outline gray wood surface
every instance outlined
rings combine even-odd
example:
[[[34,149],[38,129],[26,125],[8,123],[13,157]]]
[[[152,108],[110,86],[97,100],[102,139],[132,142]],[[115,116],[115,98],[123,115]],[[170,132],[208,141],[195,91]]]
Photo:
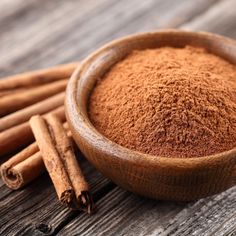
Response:
[[[0,7],[0,77],[29,70],[46,67],[60,63],[80,60],[104,43],[116,38],[127,34],[165,28],[181,28],[189,30],[205,30],[236,38],[236,0],[142,0],[119,1],[113,0],[21,0],[0,0]],[[55,192],[47,174],[20,191],[10,191],[0,180],[0,235],[144,235],[236,235],[236,187],[232,188],[221,194],[194,202],[188,203],[180,203],[149,200],[126,191],[116,186],[98,172],[80,155],[79,160],[86,175],[90,182],[98,210],[95,215],[89,216],[80,212],[74,212],[66,209],[58,203]]]

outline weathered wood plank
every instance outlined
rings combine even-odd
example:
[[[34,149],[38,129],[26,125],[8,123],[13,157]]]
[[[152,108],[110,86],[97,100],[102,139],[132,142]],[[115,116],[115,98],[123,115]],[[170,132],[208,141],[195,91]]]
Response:
[[[196,30],[207,31],[224,35],[236,39],[236,1],[234,0],[223,0],[213,6],[206,11],[182,26],[181,28],[189,30]]]
[[[148,200],[127,192],[117,187],[99,201],[97,206],[101,209],[94,217],[90,219],[83,215],[73,220],[60,231],[59,235],[132,235],[138,236],[149,235],[194,235],[219,235],[214,233],[220,230],[224,233],[232,232],[236,232],[236,226],[234,222],[236,219],[236,212],[234,207],[236,204],[236,188],[233,188],[219,195],[200,200],[195,203],[183,204],[183,205],[172,202],[156,201]]]
[[[0,28],[1,30],[0,44],[5,46],[0,48],[0,59],[1,63],[0,68],[0,76],[2,76],[16,72],[20,72],[29,69],[26,66],[28,62],[36,60],[41,54],[47,54],[49,50],[54,50],[55,42],[54,42],[47,48],[41,48],[41,46],[55,38],[61,40],[66,37],[70,37],[71,27],[72,22],[76,25],[79,21],[86,21],[86,17],[91,18],[95,11],[103,10],[110,4],[108,0],[99,0],[95,2],[91,0],[85,1],[77,1],[72,0],[66,1],[57,0],[51,1],[44,0],[45,5],[38,1],[39,7],[29,8],[25,9],[26,14],[22,15],[17,15],[9,21],[13,28]],[[31,53],[30,60],[28,60],[28,53],[29,49]],[[16,67],[21,60],[22,67]],[[50,66],[49,63],[46,67]],[[37,68],[37,66],[31,68]]]
[[[194,204],[187,208],[186,208],[174,217],[165,228],[157,229],[153,231],[152,235],[159,235],[157,234],[166,235],[181,235],[185,236],[190,235],[221,235],[217,233],[220,229],[225,235],[230,232],[234,232],[236,235],[236,187],[235,187],[228,190],[221,194],[216,195],[216,196],[200,200]],[[231,223],[234,221],[234,224]],[[227,227],[223,226],[227,225]],[[224,228],[224,230],[221,229]]]
[[[9,27],[12,21],[12,20],[16,18],[16,16],[23,15],[26,11],[26,9],[31,9],[35,7],[38,2],[37,0],[26,1],[18,0],[2,0],[0,4],[1,10],[4,9],[4,11],[1,11],[0,20],[0,28],[2,29],[6,27]]]
[[[206,11],[220,0],[209,0],[205,1],[201,0],[197,0],[193,2],[191,1],[163,1],[154,8],[150,9],[146,14],[140,15],[129,24],[123,28],[121,32],[117,32],[114,36],[116,38],[122,35],[139,32],[148,31],[152,31],[158,29],[172,28],[176,28],[181,25],[185,22],[187,22]],[[175,6],[172,8],[172,4]],[[140,26],[141,23],[141,28]]]
[[[58,8],[50,13],[50,16],[44,17],[47,12],[40,11],[34,14],[37,18],[41,15],[42,21],[26,21],[27,29],[23,34],[19,29],[24,26],[21,25],[10,33],[5,32],[4,37],[0,43],[5,45],[0,54],[1,67],[4,68],[11,66],[12,72],[16,72],[34,68],[43,67],[62,62],[81,59],[94,49],[106,42],[117,37],[139,31],[151,30],[160,28],[177,26],[190,18],[203,11],[217,0],[199,0],[195,1],[190,4],[188,0],[175,1],[171,0],[155,0],[139,1],[139,5],[132,1],[127,1],[123,0],[119,1],[112,0],[108,2],[103,2],[97,5],[93,4],[89,1],[85,4],[80,4],[70,0],[69,3],[63,4],[63,8]]]
[[[102,199],[98,203],[98,207],[100,210],[92,218],[88,218],[86,215],[77,217],[68,224],[64,229],[59,232],[59,235],[130,235],[144,235],[143,232],[149,232],[152,227],[159,227],[166,223],[166,218],[168,219],[172,216],[176,215],[182,208],[180,204],[169,202],[165,202],[149,200],[123,190],[118,187],[116,187]]]
[[[56,64],[59,56],[65,57],[68,51],[76,51],[78,46],[83,42],[83,38],[80,34],[80,29],[84,30],[92,28],[91,22],[97,22],[97,16],[98,16],[107,10],[109,11],[110,8],[115,9],[122,5],[122,2],[113,0],[105,2],[105,4],[103,0],[102,4],[96,6],[96,4],[87,4],[93,6],[89,8],[83,9],[80,4],[73,4],[69,12],[65,12],[64,7],[59,9],[60,17],[55,21],[50,18],[52,17],[46,17],[45,21],[43,26],[41,21],[37,24],[32,26],[33,30],[29,32],[30,41],[25,42],[24,37],[21,43],[21,49],[16,46],[12,52],[8,54],[8,57],[4,56],[5,63],[10,61],[11,65],[17,66],[17,68],[21,68],[21,64],[23,67],[30,66],[26,68],[32,68],[32,63],[37,65],[38,68],[40,63],[52,64]],[[74,43],[65,44],[75,33],[77,36],[76,42]],[[97,24],[96,29],[101,29],[101,26]],[[40,32],[42,33],[34,35],[34,34],[36,28],[36,32]],[[50,53],[55,53],[57,54],[51,57]],[[80,10],[78,15],[77,5]],[[77,58],[80,54],[78,51]],[[89,34],[92,33],[90,30]],[[46,56],[48,58],[43,58]],[[70,58],[69,60],[74,60]],[[34,46],[37,45],[37,48]],[[62,50],[63,52],[59,51]]]

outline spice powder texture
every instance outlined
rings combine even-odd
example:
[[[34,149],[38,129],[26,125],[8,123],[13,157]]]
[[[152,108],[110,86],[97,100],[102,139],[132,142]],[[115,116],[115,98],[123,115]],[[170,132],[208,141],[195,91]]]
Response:
[[[236,147],[236,67],[218,56],[209,53],[202,48],[187,46],[183,48],[177,48],[165,47],[157,49],[134,51],[123,60],[113,66],[105,76],[98,81],[90,97],[89,106],[89,115],[92,123],[104,136],[127,148],[158,156],[169,157],[199,157],[218,153]]]

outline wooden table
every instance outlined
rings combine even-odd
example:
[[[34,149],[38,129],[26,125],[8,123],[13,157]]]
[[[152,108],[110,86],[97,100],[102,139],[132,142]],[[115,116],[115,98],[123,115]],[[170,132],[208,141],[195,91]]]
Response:
[[[127,34],[164,28],[179,28],[193,30],[209,31],[236,38],[236,0],[146,0],[142,1],[128,0],[76,0],[0,0],[0,76],[51,66],[55,64],[81,60],[96,48],[113,39]],[[90,216],[80,212],[73,212],[60,205],[49,177],[45,174],[22,190],[18,191],[11,191],[0,182],[0,235],[132,235],[236,235],[236,187],[232,188],[221,194],[194,202],[182,203],[149,200],[126,191],[117,186],[94,169],[84,158],[80,157],[82,167],[90,183],[98,211],[94,215]]]

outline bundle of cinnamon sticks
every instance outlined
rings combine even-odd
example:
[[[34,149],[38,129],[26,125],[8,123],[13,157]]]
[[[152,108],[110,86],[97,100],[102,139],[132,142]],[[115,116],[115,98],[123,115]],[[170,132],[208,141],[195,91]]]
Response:
[[[65,90],[68,80],[78,63],[71,63],[50,68],[26,73],[0,79],[0,157],[9,156],[11,157],[1,165],[1,175],[3,180],[7,186],[13,189],[19,189],[35,179],[46,170],[51,178],[60,201],[64,204],[75,209],[81,209],[90,213],[93,208],[93,203],[89,191],[89,187],[77,162],[73,146],[73,141],[68,126],[65,122],[64,104]]]

